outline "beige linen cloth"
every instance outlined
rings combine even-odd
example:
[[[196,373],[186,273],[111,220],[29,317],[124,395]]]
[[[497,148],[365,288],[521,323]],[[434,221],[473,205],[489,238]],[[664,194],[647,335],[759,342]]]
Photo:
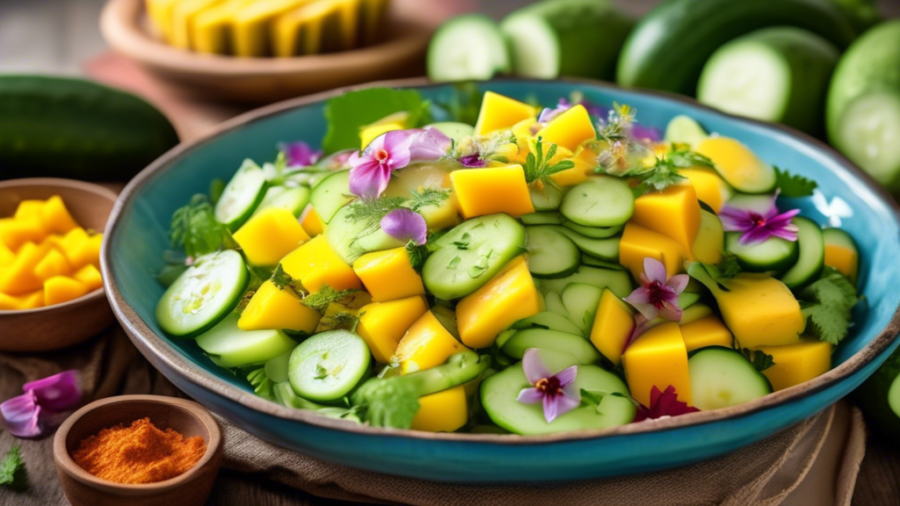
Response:
[[[860,411],[843,402],[794,427],[726,456],[679,469],[637,476],[549,485],[469,486],[433,483],[366,472],[327,463],[266,443],[219,418],[225,432],[225,468],[260,475],[321,497],[360,503],[472,506],[514,504],[542,505],[601,504],[608,506],[690,506],[713,505],[736,506],[849,506],[865,448],[865,429]],[[0,400],[20,393],[22,383],[73,368],[81,370],[84,386],[91,399],[126,393],[181,394],[142,358],[118,326],[89,342],[65,351],[36,355],[0,355]],[[35,441],[17,440],[4,431],[0,436],[0,453],[19,443],[29,472],[30,490],[18,494],[0,488],[0,503],[19,506],[65,504],[56,476],[52,458],[50,437]]]

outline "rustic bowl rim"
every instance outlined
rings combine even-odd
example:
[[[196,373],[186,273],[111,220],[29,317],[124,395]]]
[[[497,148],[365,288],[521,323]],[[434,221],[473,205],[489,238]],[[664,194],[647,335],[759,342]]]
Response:
[[[140,189],[158,174],[171,169],[174,162],[226,133],[289,110],[312,106],[330,98],[350,91],[372,87],[409,88],[434,88],[448,85],[420,77],[382,81],[345,87],[275,103],[232,118],[192,142],[180,144],[159,158],[137,175],[121,193],[108,223],[101,259],[107,295],[114,313],[134,344],[155,367],[168,370],[185,380],[248,409],[281,419],[309,424],[317,427],[368,436],[405,438],[462,443],[478,443],[508,446],[560,443],[675,430],[745,417],[798,400],[826,389],[863,368],[889,347],[900,332],[900,306],[896,309],[887,325],[867,344],[841,364],[814,379],[737,406],[600,429],[588,429],[541,435],[432,433],[405,429],[381,428],[328,417],[308,410],[291,409],[269,401],[221,380],[177,351],[147,326],[118,290],[111,266],[113,238],[121,224],[120,217]],[[840,165],[883,201],[896,221],[900,222],[900,207],[890,194],[859,168],[824,142],[789,127],[736,116],[713,109],[685,96],[645,89],[626,89],[603,81],[581,78],[561,78],[555,81],[618,92],[625,92],[673,100],[694,109],[706,111],[740,124],[760,127],[792,137],[823,153]],[[537,87],[552,81],[527,78],[504,77],[479,83],[504,82],[531,83]]]
[[[177,489],[188,484],[196,478],[200,472],[213,461],[222,444],[223,439],[221,429],[213,416],[204,407],[193,401],[174,397],[154,395],[122,395],[97,400],[84,406],[68,417],[55,434],[53,444],[53,455],[58,468],[74,479],[85,485],[103,492],[162,493]],[[169,409],[182,411],[192,417],[207,428],[209,432],[209,439],[205,453],[197,463],[186,472],[167,480],[145,484],[123,484],[101,479],[87,472],[73,460],[66,447],[66,440],[70,431],[85,415],[97,409],[116,404],[153,404],[164,406]]]

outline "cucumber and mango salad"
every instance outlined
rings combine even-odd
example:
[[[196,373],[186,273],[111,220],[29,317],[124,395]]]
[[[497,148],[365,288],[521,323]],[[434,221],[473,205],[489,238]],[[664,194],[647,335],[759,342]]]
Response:
[[[709,134],[689,117],[676,117],[663,133],[637,124],[633,108],[617,104],[609,109],[572,96],[545,110],[492,92],[484,93],[475,123],[433,122],[428,103],[411,104],[410,90],[374,89],[343,95],[326,104],[330,123],[324,146],[357,146],[324,155],[302,143],[283,146],[277,161],[260,166],[248,159],[228,183],[214,182],[210,196],[199,195],[173,216],[172,240],[184,253],[171,252],[160,281],[168,285],[155,313],[160,327],[171,337],[193,339],[215,364],[244,376],[257,394],[280,404],[375,426],[432,431],[537,434],[606,427],[737,405],[810,380],[830,369],[833,348],[849,334],[860,256],[851,235],[837,228],[824,229],[785,204],[783,197],[812,196],[816,183],[773,167],[735,139]],[[336,114],[364,101],[370,107],[356,120]],[[386,117],[373,122],[373,107]]]

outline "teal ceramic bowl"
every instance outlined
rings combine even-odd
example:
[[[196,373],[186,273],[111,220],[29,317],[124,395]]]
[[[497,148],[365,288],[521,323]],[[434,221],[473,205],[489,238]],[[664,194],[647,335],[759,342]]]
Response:
[[[253,395],[246,382],[213,365],[193,342],[167,338],[154,320],[154,308],[164,289],[153,278],[162,266],[170,215],[196,192],[206,192],[212,178],[229,178],[244,158],[272,160],[278,141],[303,139],[316,145],[324,135],[323,101],[342,90],[270,106],[228,122],[210,137],[175,148],[137,176],[124,190],[110,220],[102,257],[105,285],[115,313],[140,351],[173,383],[203,405],[260,438],[307,455],[357,468],[423,479],[456,482],[524,482],[570,480],[637,473],[672,467],[721,455],[778,432],[826,408],[858,387],[900,343],[894,339],[900,328],[900,225],[897,208],[889,196],[836,152],[814,139],[783,128],[728,116],[682,98],[621,89],[597,82],[573,81],[500,80],[482,83],[481,88],[521,99],[532,97],[548,105],[578,89],[595,104],[627,103],[637,108],[643,125],[662,127],[677,114],[688,114],[713,131],[742,140],[763,159],[819,182],[821,196],[796,201],[806,214],[822,223],[840,220],[862,249],[861,284],[865,299],[857,311],[852,335],[834,353],[835,369],[814,380],[737,407],[606,429],[542,436],[442,434],[372,428],[280,406]],[[453,88],[417,80],[385,83],[388,87],[416,87],[426,98],[436,101],[447,100]]]

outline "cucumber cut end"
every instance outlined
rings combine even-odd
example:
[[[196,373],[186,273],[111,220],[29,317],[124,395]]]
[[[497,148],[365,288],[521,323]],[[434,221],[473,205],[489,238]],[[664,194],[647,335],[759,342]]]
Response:
[[[900,174],[900,145],[897,141],[900,136],[900,94],[885,92],[865,95],[857,99],[848,105],[837,128],[837,134],[834,142],[851,160],[859,165],[882,184],[893,185]]]
[[[513,67],[515,74],[524,77],[550,79],[558,77],[561,63],[559,43],[555,31],[542,17],[523,14],[510,16],[501,24],[501,29],[507,40]]]
[[[781,121],[790,99],[791,81],[790,67],[778,53],[763,45],[755,44],[741,44],[736,46],[725,46],[714,54],[704,68],[698,86],[697,96],[699,101],[728,113],[766,121]]]
[[[484,15],[473,14],[460,16],[444,24],[433,36],[428,51],[428,75],[434,81],[488,80],[497,72],[506,72],[509,67],[509,61],[503,36],[494,21]]]

